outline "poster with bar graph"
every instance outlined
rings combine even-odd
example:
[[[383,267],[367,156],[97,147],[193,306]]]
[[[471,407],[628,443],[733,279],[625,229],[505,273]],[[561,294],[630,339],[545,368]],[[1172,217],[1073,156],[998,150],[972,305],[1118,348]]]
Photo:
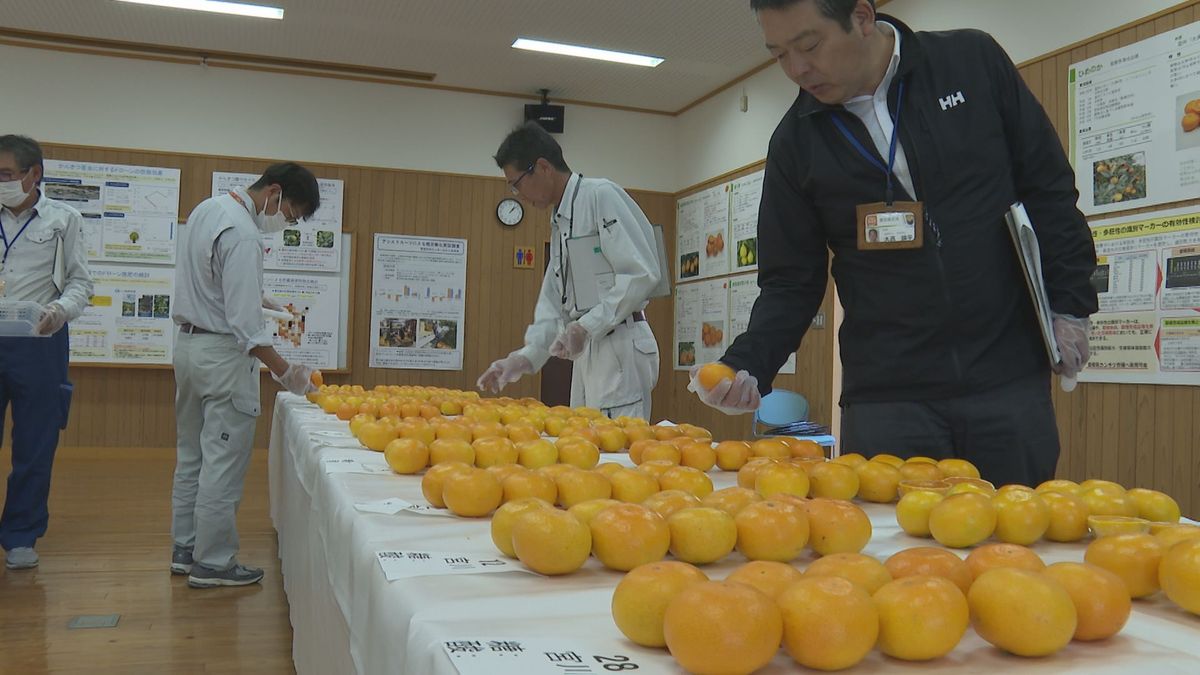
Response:
[[[1079,375],[1078,382],[1200,386],[1200,210],[1193,206],[1090,222],[1098,261],[1091,281],[1098,294],[1099,312],[1092,315],[1089,341],[1090,361]]]
[[[290,363],[299,363],[321,369],[337,369],[339,364],[339,341],[343,339],[340,321],[341,277],[334,275],[307,273],[288,273],[266,272],[263,276],[264,291],[283,307],[290,318],[266,318],[266,324],[272,332],[274,347]]]
[[[376,233],[374,241],[372,288],[370,365],[375,368],[433,370],[462,370],[463,360],[467,240],[382,234]]]

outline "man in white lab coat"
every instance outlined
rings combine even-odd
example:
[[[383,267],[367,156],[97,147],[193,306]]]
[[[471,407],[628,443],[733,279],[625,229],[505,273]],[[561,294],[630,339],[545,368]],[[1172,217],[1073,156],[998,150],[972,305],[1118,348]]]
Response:
[[[37,142],[25,136],[0,135],[0,239],[4,244],[0,268],[0,299],[29,302],[42,306],[34,332],[43,337],[0,337],[0,436],[7,408],[12,410],[12,465],[0,526],[0,545],[6,550],[6,568],[25,569],[36,567],[39,561],[33,545],[46,531],[49,517],[48,500],[52,466],[61,428],[65,428],[73,388],[68,379],[69,344],[67,322],[78,317],[88,305],[93,286],[86,260],[86,246],[81,234],[83,220],[79,211],[67,204],[47,197],[40,188],[43,174],[43,154]]]
[[[177,460],[172,499],[173,574],[187,574],[189,587],[242,586],[260,581],[264,570],[241,565],[236,557],[239,547],[235,521],[260,409],[260,361],[289,392],[302,395],[311,389],[312,368],[285,361],[276,351],[263,314],[263,237],[316,212],[320,202],[317,181],[310,171],[292,162],[271,165],[254,185],[202,201],[189,216],[176,266],[174,320],[180,329],[174,353],[176,384]]]
[[[534,122],[528,122],[508,135],[494,157],[513,192],[539,208],[553,208],[549,266],[544,277],[532,324],[526,330],[523,347],[492,363],[478,380],[478,388],[496,392],[525,375],[539,371],[551,355],[574,361],[571,405],[596,407],[609,417],[629,416],[650,419],[652,390],[658,380],[659,350],[643,310],[661,277],[655,238],[651,225],[637,204],[624,190],[609,180],[573,173],[563,159],[561,147],[550,134]],[[602,254],[614,271],[612,287],[599,289],[599,303],[592,307],[578,307],[571,278],[568,240],[598,235]]]

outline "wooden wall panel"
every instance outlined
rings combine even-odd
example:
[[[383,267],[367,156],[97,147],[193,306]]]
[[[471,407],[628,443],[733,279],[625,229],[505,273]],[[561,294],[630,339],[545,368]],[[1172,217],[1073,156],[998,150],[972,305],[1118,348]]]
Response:
[[[780,374],[773,385],[801,393],[808,399],[810,406],[810,419],[826,425],[830,424],[834,402],[832,398],[833,355],[832,302],[832,284],[828,285],[821,309],[826,318],[826,328],[808,331],[797,353],[796,374]],[[711,430],[717,439],[750,438],[752,417],[748,415],[732,417],[716,411],[701,403],[695,395],[687,391],[688,371],[675,371],[671,368],[674,356],[673,335],[660,335],[660,347],[665,340],[669,347],[663,352],[663,371],[659,389],[655,393],[655,410],[660,411],[660,402],[666,405],[666,416],[675,421],[685,421],[703,426]],[[682,197],[763,169],[763,161],[679,192],[677,196]],[[667,326],[673,332],[673,315],[668,312],[657,326]],[[668,242],[671,260],[675,261],[674,248],[676,243],[673,237]],[[665,389],[660,385],[665,378],[672,385]]]
[[[508,257],[518,243],[540,250],[549,233],[548,213],[530,210],[521,226],[508,231],[495,223],[493,207],[507,193],[503,179],[310,163],[316,175],[346,181],[345,230],[354,233],[356,266],[353,282],[351,374],[329,376],[328,382],[372,385],[402,383],[469,388],[491,360],[517,347],[532,311],[540,280],[539,272],[512,269]],[[1200,396],[1196,387],[1099,384],[1081,384],[1072,395],[1055,390],[1054,399],[1063,449],[1058,474],[1073,479],[1099,477],[1170,492],[1189,515],[1200,516],[1200,423],[1192,421]],[[461,372],[375,370],[368,368],[371,263],[374,232],[460,237],[469,239],[464,368]],[[172,447],[174,443],[173,376],[169,369],[72,367],[71,375],[76,384],[75,405],[62,442],[67,445]],[[1193,0],[1135,23],[1020,65],[1022,75],[1049,113],[1065,147],[1067,143],[1067,71],[1070,64],[1200,20],[1200,2]],[[653,300],[648,313],[663,355],[659,383],[654,393],[654,419],[684,420],[709,427],[718,438],[745,437],[749,432],[749,416],[730,418],[705,407],[686,391],[686,374],[672,370],[673,315],[671,298]],[[185,214],[209,194],[212,171],[258,172],[269,163],[263,160],[46,144],[49,158],[174,167],[182,169],[181,213]],[[779,376],[776,384],[803,392],[809,399],[812,419],[829,424],[832,412],[833,329],[808,333],[798,352],[798,374]],[[761,163],[674,195],[630,190],[652,221],[664,225],[668,249],[674,258],[675,198],[761,168]],[[263,377],[264,411],[255,444],[266,446],[270,404],[277,386]],[[515,396],[537,396],[541,382],[535,377],[520,381],[509,390]],[[832,288],[821,309],[832,319]]]
[[[511,229],[501,227],[493,216],[497,201],[508,194],[503,177],[492,178],[308,163],[318,177],[342,179],[345,184],[344,230],[353,234],[355,266],[351,292],[351,347],[350,374],[328,374],[327,383],[410,384],[468,389],[492,360],[519,347],[540,287],[541,271],[515,270],[509,258],[517,244],[540,249],[549,236],[549,212],[528,209],[524,223]],[[369,368],[371,268],[374,232],[464,238],[468,240],[467,297],[463,371],[386,370]],[[69,424],[62,437],[63,445],[109,447],[174,447],[175,434],[173,409],[174,377],[168,368],[71,367],[76,392]],[[263,160],[44,144],[47,158],[170,167],[181,169],[181,212],[184,216],[210,194],[212,171],[261,172],[270,162]],[[669,241],[674,237],[674,195],[630,190],[652,221],[664,225]],[[665,354],[670,350],[672,313],[669,298],[653,301],[648,313]],[[265,374],[262,380],[263,415],[257,428],[256,447],[267,446],[273,398],[279,387]],[[526,378],[505,391],[515,396],[538,396],[540,379]],[[656,411],[665,410],[666,402],[655,405]],[[668,385],[665,375],[659,389]]]
[[[1178,500],[1184,513],[1200,517],[1200,421],[1193,422],[1195,409],[1200,402],[1200,387],[1128,385],[1094,383],[1081,385],[1070,395],[1055,388],[1053,397],[1058,419],[1062,449],[1058,470],[1058,476],[1075,480],[1102,478],[1117,481],[1129,487],[1138,486],[1166,491]],[[1070,64],[1200,21],[1200,2],[1192,1],[1020,65],[1020,73],[1049,114],[1065,148],[1068,144],[1069,122],[1067,78]],[[1108,215],[1130,215],[1168,208],[1200,204],[1200,199]]]

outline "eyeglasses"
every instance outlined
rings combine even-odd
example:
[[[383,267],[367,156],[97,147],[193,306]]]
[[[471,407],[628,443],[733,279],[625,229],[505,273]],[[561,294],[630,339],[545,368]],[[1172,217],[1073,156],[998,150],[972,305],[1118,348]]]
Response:
[[[294,207],[289,203],[285,203],[287,208],[286,212],[281,204],[281,210],[285,218],[286,223],[290,226],[294,226],[298,224],[299,218],[295,214]],[[288,214],[290,210],[291,215]]]
[[[296,207],[281,194],[279,206],[279,211],[284,217],[286,223],[290,226],[294,226],[298,224],[300,217],[296,216]]]
[[[0,172],[0,182],[8,182],[20,179],[29,172],[30,169],[26,169],[15,172],[5,170]]]
[[[519,191],[518,187],[520,182],[527,176],[531,174],[535,168],[535,164],[531,164],[516,180],[509,184],[509,190],[514,195],[518,195]]]

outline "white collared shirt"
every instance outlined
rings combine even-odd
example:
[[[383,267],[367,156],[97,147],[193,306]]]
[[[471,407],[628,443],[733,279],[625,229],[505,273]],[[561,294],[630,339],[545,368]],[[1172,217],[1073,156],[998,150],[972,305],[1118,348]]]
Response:
[[[893,38],[893,53],[884,77],[873,95],[864,95],[849,99],[842,104],[847,110],[863,121],[885,165],[888,159],[892,137],[895,131],[891,113],[889,112],[887,96],[900,62],[901,46],[901,35],[894,25],[880,20],[876,26],[884,26],[891,31]],[[897,179],[912,198],[916,199],[912,178],[903,143],[897,142],[894,172]],[[901,125],[905,121],[901,117]]]
[[[262,297],[264,246],[263,238],[249,212],[255,205],[245,189],[234,190],[247,206],[240,204],[229,194],[209,198],[200,203],[188,218],[176,265],[175,296],[172,318],[176,324],[188,323],[211,332],[234,335],[244,354],[256,347],[274,345],[262,311]]]
[[[549,359],[549,348],[563,327],[572,320],[578,320],[593,339],[605,336],[634,312],[644,309],[660,278],[656,240],[651,224],[635,201],[619,186],[609,180],[573,174],[567,183],[561,200],[552,218],[549,264],[544,277],[532,324],[526,329],[524,346],[520,351],[538,370]],[[575,300],[569,277],[570,260],[563,264],[568,239],[599,235],[603,255],[614,271],[613,286],[601,291],[599,304],[582,313],[574,310]]]
[[[31,301],[44,305],[55,301],[64,308],[68,322],[80,316],[89,303],[94,288],[87,263],[87,250],[82,238],[83,218],[78,210],[63,202],[48,198],[39,188],[39,196],[33,207],[18,214],[6,207],[0,209],[0,220],[7,243],[7,255],[0,277],[4,282],[4,298],[8,300]],[[56,258],[60,245],[62,249],[62,274],[60,279],[55,279]]]

